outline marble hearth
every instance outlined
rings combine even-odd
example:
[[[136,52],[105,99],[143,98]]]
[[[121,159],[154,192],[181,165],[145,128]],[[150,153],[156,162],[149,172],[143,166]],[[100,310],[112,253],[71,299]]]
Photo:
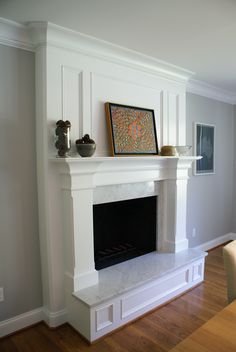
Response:
[[[204,276],[204,261],[205,253],[194,249],[188,249],[188,241],[186,235],[186,216],[188,171],[192,163],[198,157],[128,157],[124,158],[104,157],[81,158],[76,157],[63,159],[56,158],[52,160],[61,175],[61,186],[63,197],[63,218],[65,242],[65,264],[66,306],[68,314],[68,321],[76,329],[89,341],[93,341],[192,287],[202,281]],[[97,271],[94,264],[93,228],[93,205],[113,201],[143,197],[158,195],[158,215],[157,246],[156,251],[104,269]]]

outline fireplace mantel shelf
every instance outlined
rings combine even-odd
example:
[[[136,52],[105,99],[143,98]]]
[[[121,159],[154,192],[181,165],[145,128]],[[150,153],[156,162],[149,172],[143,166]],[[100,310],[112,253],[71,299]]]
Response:
[[[140,162],[144,161],[148,162],[148,161],[152,162],[154,161],[157,163],[170,160],[179,161],[188,161],[192,162],[198,160],[202,158],[201,156],[135,156],[115,157],[109,156],[93,157],[89,157],[85,158],[78,156],[74,156],[72,157],[68,157],[64,158],[60,157],[56,157],[49,159],[53,162],[64,163],[100,163],[105,162],[114,163],[118,163],[126,161],[127,162]]]
[[[157,156],[129,156],[125,157],[87,157],[89,158],[75,157],[62,158],[56,157],[49,159],[54,165],[58,166],[58,172],[64,176],[63,189],[84,189],[107,185],[129,183],[152,181],[172,180],[175,179],[181,180],[189,178],[188,172],[191,167],[191,164],[195,161],[201,159],[201,156],[167,157]]]

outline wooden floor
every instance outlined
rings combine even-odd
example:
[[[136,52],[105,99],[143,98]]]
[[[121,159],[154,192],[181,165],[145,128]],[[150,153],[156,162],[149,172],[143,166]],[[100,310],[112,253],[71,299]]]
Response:
[[[55,330],[50,330],[45,324],[41,323],[33,327],[21,332],[0,340],[0,352],[7,352],[94,352],[123,352],[127,351],[142,352],[168,351],[194,331],[227,305],[226,286],[226,278],[223,265],[222,250],[222,246],[210,251],[206,261],[206,267],[205,282],[165,306],[160,308],[131,324],[123,328],[91,346],[86,343],[69,325],[65,325]]]

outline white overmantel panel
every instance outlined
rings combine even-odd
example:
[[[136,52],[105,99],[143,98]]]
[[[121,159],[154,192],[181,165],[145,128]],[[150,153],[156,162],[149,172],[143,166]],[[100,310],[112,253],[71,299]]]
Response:
[[[49,148],[51,157],[55,152],[52,141],[54,132],[53,126],[58,119],[70,119],[72,126],[71,136],[73,144],[72,153],[75,152],[74,141],[86,133],[90,133],[97,143],[96,156],[109,156],[110,152],[107,141],[107,134],[104,107],[104,103],[108,101],[122,104],[154,109],[156,122],[159,146],[166,144],[179,145],[185,145],[186,141],[185,95],[187,82],[192,73],[186,70],[109,43],[47,23],[31,23],[29,27],[32,33],[33,41],[37,51],[39,47],[46,46],[46,56],[47,80],[46,84],[47,94],[47,116],[49,133]]]
[[[108,137],[104,105],[107,101],[121,104],[154,109],[156,122],[159,147],[166,144],[179,145],[186,145],[185,94],[185,84],[163,79],[143,72],[139,72],[109,62],[105,62],[73,52],[69,54],[61,49],[50,47],[47,50],[47,111],[48,125],[50,133],[49,148],[51,156],[55,155],[55,149],[52,143],[55,123],[60,118],[70,120],[72,125],[71,134],[72,146],[71,155],[76,154],[74,141],[86,133],[90,134],[97,144],[96,156],[107,156],[111,154],[108,144]]]

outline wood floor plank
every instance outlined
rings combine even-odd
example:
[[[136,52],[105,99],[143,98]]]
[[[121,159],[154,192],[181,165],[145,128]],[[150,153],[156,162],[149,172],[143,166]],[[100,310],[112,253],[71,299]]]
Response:
[[[66,324],[54,330],[50,330],[44,323],[39,324],[35,326],[0,340],[0,352],[140,352],[165,352],[169,351],[176,345],[190,335],[227,305],[226,277],[223,264],[222,246],[210,251],[206,259],[205,282],[166,305],[148,314],[142,318],[119,330],[90,346],[80,336],[76,331]],[[198,351],[205,352],[199,349]]]
[[[167,332],[164,328],[160,326],[159,325],[158,329],[151,319],[149,320],[144,317],[144,318],[139,320],[133,325],[137,331],[138,333],[143,332],[147,338],[151,340],[157,345],[162,348],[166,351],[168,351],[181,341],[181,339],[174,334],[168,333]]]
[[[138,329],[137,330],[136,324],[131,324],[124,329],[120,331],[120,337],[118,336],[114,336],[114,338],[124,347],[125,345],[128,351],[137,352],[151,352],[149,351],[158,352],[165,352],[165,349],[148,337],[146,336],[145,332]]]
[[[3,339],[1,343],[0,344],[0,351],[3,352],[19,352],[19,351],[13,341],[9,339]]]
[[[176,346],[170,351],[181,352],[197,351],[220,352],[232,352],[236,351],[236,333],[235,335],[236,327],[236,300],[228,305],[216,315],[202,326],[202,327],[198,329],[186,339]]]

